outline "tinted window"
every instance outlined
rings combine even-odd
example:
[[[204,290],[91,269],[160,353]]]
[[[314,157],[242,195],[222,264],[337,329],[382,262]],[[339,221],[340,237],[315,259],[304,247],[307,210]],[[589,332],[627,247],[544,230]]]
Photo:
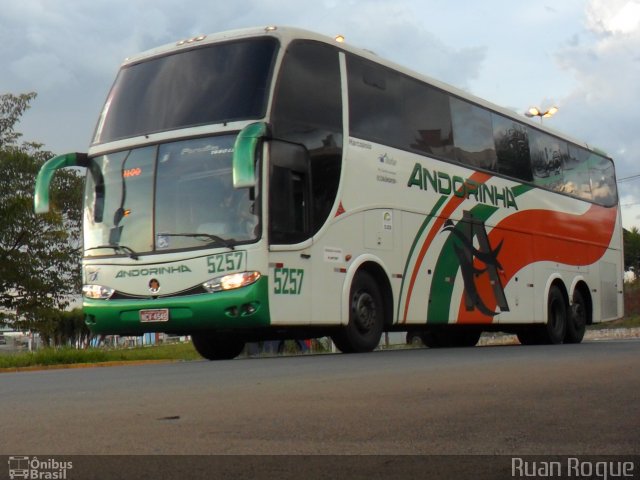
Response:
[[[355,57],[350,57],[348,65],[349,87],[350,130],[352,136],[398,147],[406,144],[407,135],[403,134],[407,129],[402,122],[402,102],[401,77],[391,70]],[[400,141],[404,138],[405,142]]]
[[[259,118],[264,116],[272,62],[278,42],[272,38],[261,38],[202,47],[152,59],[125,67],[120,71],[108,98],[96,131],[94,142],[103,142],[155,132],[197,125],[243,119]]]
[[[491,115],[489,111],[465,101],[455,98],[450,99],[456,160],[476,168],[496,170],[496,153],[494,145]]]
[[[562,166],[564,161],[568,154],[568,148],[567,143],[545,133],[535,130],[531,130],[529,134],[529,145],[531,158],[534,183],[539,186],[560,192],[563,191],[564,182]]]
[[[435,88],[387,68],[361,58],[350,56],[348,62],[350,131],[353,136],[406,150],[453,158],[451,123],[448,96]]]
[[[395,71],[359,57],[348,56],[348,71],[350,132],[352,136],[397,148],[459,161],[473,168],[487,169],[521,181],[534,182],[536,186],[610,206],[617,202],[617,195],[613,163],[609,159],[572,145],[560,139],[441,91],[429,85]]]
[[[403,94],[402,103],[404,107],[402,121],[408,136],[405,146],[399,146],[420,153],[426,153],[447,158],[453,158],[453,142],[449,102],[448,96],[442,92],[430,86],[407,77],[403,77]]]
[[[273,134],[275,138],[302,145],[306,148],[310,162],[310,182],[295,181],[290,185],[310,185],[312,201],[311,227],[309,234],[315,233],[325,222],[334,204],[339,184],[341,168],[343,135],[341,86],[338,50],[325,44],[305,41],[291,43],[285,55],[276,89],[272,118]]]
[[[531,182],[532,178],[529,145],[528,131],[525,126],[511,119],[493,113],[492,117],[493,131],[493,135],[497,157],[497,171],[502,174],[515,178]]]

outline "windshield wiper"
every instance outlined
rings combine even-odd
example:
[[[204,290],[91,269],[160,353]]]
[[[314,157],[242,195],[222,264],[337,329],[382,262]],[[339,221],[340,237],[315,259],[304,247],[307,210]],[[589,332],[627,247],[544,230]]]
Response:
[[[210,243],[216,243],[221,245],[232,250],[235,250],[236,240],[234,239],[225,239],[219,236],[214,234],[202,233],[177,233],[173,234],[167,233],[163,233],[162,236],[173,237],[185,237],[196,238],[200,237],[208,239],[213,241]]]
[[[136,260],[140,259],[138,255],[134,250],[129,247],[123,245],[110,244],[106,245],[103,245],[89,248],[84,250],[87,251],[98,249],[108,248],[112,249],[117,252],[123,252],[128,255],[129,258]]]

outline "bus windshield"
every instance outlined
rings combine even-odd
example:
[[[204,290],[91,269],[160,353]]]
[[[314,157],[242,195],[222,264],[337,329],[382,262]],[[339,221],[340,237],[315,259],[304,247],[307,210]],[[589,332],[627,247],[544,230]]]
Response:
[[[140,135],[199,125],[221,123],[236,120],[263,118],[265,112],[273,61],[278,43],[275,38],[255,38],[194,48],[124,66],[120,71],[105,104],[96,129],[93,143],[98,144]]]
[[[85,194],[84,247],[86,256],[159,252],[190,248],[233,247],[237,244],[253,242],[258,238],[258,210],[253,188],[234,189],[232,182],[232,155],[235,135],[225,135],[167,143],[102,155],[92,159],[87,179]]]

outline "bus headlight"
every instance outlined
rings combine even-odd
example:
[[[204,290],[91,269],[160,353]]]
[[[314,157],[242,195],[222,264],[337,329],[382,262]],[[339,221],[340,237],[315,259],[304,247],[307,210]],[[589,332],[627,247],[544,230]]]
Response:
[[[251,272],[243,272],[226,275],[212,279],[202,284],[203,288],[210,293],[234,289],[244,287],[255,283],[261,276],[260,272],[253,271]]]
[[[105,300],[110,298],[114,294],[115,290],[112,288],[99,285],[83,285],[82,290],[84,296],[88,298],[95,299],[101,299]]]

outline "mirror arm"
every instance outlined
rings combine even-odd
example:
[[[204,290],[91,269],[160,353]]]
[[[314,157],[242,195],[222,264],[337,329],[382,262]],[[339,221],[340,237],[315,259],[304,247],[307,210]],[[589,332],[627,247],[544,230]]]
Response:
[[[264,122],[257,122],[248,125],[241,130],[237,137],[234,145],[233,158],[232,162],[233,166],[233,188],[239,188],[253,187],[256,185],[255,168],[256,151],[259,141],[267,136],[268,130],[268,125]]]
[[[89,163],[87,154],[83,153],[69,153],[54,157],[47,161],[41,168],[37,176],[34,199],[34,209],[36,214],[47,213],[49,210],[49,191],[51,181],[56,170],[69,167],[87,167]]]

